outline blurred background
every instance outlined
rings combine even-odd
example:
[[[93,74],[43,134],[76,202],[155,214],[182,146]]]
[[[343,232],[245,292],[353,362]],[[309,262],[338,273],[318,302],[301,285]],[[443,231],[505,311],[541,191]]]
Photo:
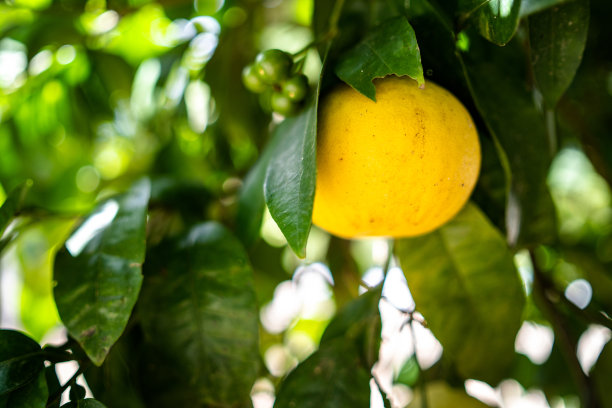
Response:
[[[171,230],[199,218],[216,219],[231,225],[234,221],[238,188],[267,141],[270,123],[280,119],[262,111],[256,97],[243,88],[239,74],[261,49],[278,48],[294,53],[313,40],[310,28],[313,0],[158,0],[1,0],[0,5],[0,205],[11,191],[26,182],[31,184],[20,218],[4,232],[18,237],[2,251],[0,263],[0,327],[20,329],[42,343],[61,344],[66,338],[53,299],[52,265],[55,249],[66,240],[76,223],[103,198],[122,190],[145,174],[161,185],[172,185],[178,192],[175,205],[184,207],[180,218],[161,206],[152,208],[153,232]],[[281,378],[316,349],[323,330],[337,311],[361,286],[381,283],[391,244],[385,240],[341,241],[313,228],[305,261],[295,257],[268,213],[261,227],[261,239],[251,250],[260,309],[262,358],[272,377]],[[595,169],[573,134],[571,124],[561,124],[562,146],[551,167],[548,182],[558,214],[560,239],[565,245],[588,249],[561,259],[554,249],[540,246],[538,252],[565,290],[564,296],[582,310],[588,306],[599,281],[612,279],[600,266],[612,264],[612,197],[608,183]],[[442,346],[422,324],[401,271],[392,261],[381,303],[383,348],[374,371],[381,387],[391,393],[395,407],[410,403],[419,368],[431,368],[442,355]],[[548,401],[541,389],[526,387],[510,378],[495,388],[471,379],[465,385],[468,392],[495,407],[579,407],[578,398],[571,397]],[[516,339],[516,351],[538,366],[549,361],[555,338],[547,323],[527,318]],[[608,328],[591,324],[581,335],[577,353],[583,369],[587,374],[612,334]],[[264,377],[255,384],[252,394],[255,408],[270,408],[274,399],[274,381]],[[528,289],[533,271],[529,255],[519,252],[514,259]],[[304,73],[315,83],[322,64],[315,50],[309,52]],[[329,267],[346,270],[343,281],[335,281]],[[382,407],[382,399],[373,385],[372,407]],[[612,69],[607,73],[607,94],[612,96]],[[77,368],[68,363],[62,380],[68,379]],[[612,293],[601,293],[599,301],[611,302]],[[344,254],[339,263],[329,254]]]

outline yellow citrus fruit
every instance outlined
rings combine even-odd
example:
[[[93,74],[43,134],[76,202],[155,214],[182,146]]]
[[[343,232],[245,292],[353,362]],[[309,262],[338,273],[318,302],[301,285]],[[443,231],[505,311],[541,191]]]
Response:
[[[338,86],[322,101],[319,115],[317,157],[317,176],[313,215],[314,224],[338,236],[348,238],[374,236],[389,236],[394,237],[413,236],[430,232],[454,217],[467,201],[477,181],[481,159],[480,147],[475,126],[467,110],[451,93],[430,81],[421,90],[415,81],[407,77],[388,77],[375,80],[377,103],[345,85]]]

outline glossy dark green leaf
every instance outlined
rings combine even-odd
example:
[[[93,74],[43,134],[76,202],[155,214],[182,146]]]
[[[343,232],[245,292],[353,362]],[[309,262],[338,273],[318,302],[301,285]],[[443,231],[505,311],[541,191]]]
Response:
[[[0,395],[4,395],[16,390],[35,380],[44,369],[43,359],[40,347],[38,343],[29,337],[19,332],[11,330],[0,330]]]
[[[61,385],[57,374],[55,365],[51,365],[46,367],[45,368],[45,372],[46,384],[48,391],[49,398],[59,392],[61,388]],[[54,401],[56,402],[49,401],[49,404],[46,405],[47,408],[59,408],[60,404],[60,400]]]
[[[264,183],[269,163],[280,142],[286,135],[277,130],[273,134],[264,151],[259,159],[249,172],[246,177],[241,188],[238,199],[238,207],[236,219],[237,227],[237,234],[245,246],[250,247],[258,237],[265,208]]]
[[[24,408],[45,408],[46,406],[49,393],[45,377],[45,373],[42,369],[35,378],[22,387],[1,396],[0,397],[0,408],[11,408],[15,407]]]
[[[311,225],[311,221],[314,198],[316,174],[316,149],[317,103],[312,100],[308,107],[298,117],[285,119],[276,129],[280,139],[274,150],[266,171],[264,186],[265,199],[271,215],[283,233],[294,252],[301,257],[305,257],[306,244]]]
[[[7,227],[20,208],[27,193],[32,185],[32,181],[29,180],[10,192],[7,198],[0,208],[0,238]]]
[[[521,0],[520,17],[522,18],[528,16],[532,14],[540,12],[548,8],[562,4],[573,0]]]
[[[258,315],[251,268],[241,243],[219,224],[211,222],[193,226],[184,237],[167,250],[156,263],[147,267],[147,275],[139,308],[144,332],[156,356],[155,364],[162,364],[168,369],[143,378],[147,391],[142,394],[155,406],[166,406],[178,398],[178,394],[191,395],[201,404],[213,406],[242,406],[246,404],[259,367],[258,337]]]
[[[377,288],[369,291],[353,300],[345,305],[330,322],[322,336],[321,341],[322,345],[332,342],[339,339],[356,344],[363,358],[363,362],[365,366],[372,366],[377,359],[380,345],[381,321],[378,305],[380,301],[381,293],[381,288]]]
[[[329,77],[327,66],[328,45],[327,49],[324,53],[323,64],[317,88],[304,109],[298,116],[286,119],[275,129],[274,144],[270,151],[271,156],[266,171],[264,183],[264,197],[271,215],[284,235],[291,249],[301,258],[305,257],[307,239],[311,228],[316,178],[316,148],[317,114],[319,96],[323,82]]]
[[[581,65],[575,78],[565,96],[559,103],[558,108],[560,129],[566,124],[571,134],[579,139],[585,152],[598,172],[607,180],[608,184],[612,187],[612,138],[608,136],[612,125],[612,98],[609,63],[612,59],[612,49],[608,39],[612,37],[612,25],[609,17],[612,12],[612,3],[605,1],[592,1],[590,5],[591,9],[588,40]]]
[[[519,13],[521,6],[521,0],[490,0],[486,1],[478,0],[459,0],[459,8],[461,15],[460,19],[464,21],[469,19],[477,28],[482,36],[496,45],[504,45],[508,43],[513,36],[517,28],[519,20]]]
[[[442,344],[449,358],[455,362],[460,374],[466,378],[478,378],[495,383],[503,377],[513,358],[515,336],[520,326],[524,299],[523,289],[510,252],[502,236],[475,206],[468,204],[452,221],[426,236],[399,240],[396,246],[396,251],[418,310],[426,317],[428,326]]]
[[[553,242],[556,232],[554,207],[546,185],[546,179],[552,155],[543,120],[533,102],[531,93],[525,85],[526,78],[524,57],[516,42],[502,48],[496,47],[476,38],[472,38],[470,52],[462,56],[466,74],[474,101],[491,134],[495,138],[503,167],[509,167],[511,183],[506,210],[506,222],[508,241],[513,245],[528,246],[538,243]]]
[[[364,408],[370,407],[370,390],[369,386],[370,376],[368,371],[361,365],[357,349],[339,339],[323,346],[295,368],[281,384],[276,397],[274,408],[334,408],[341,407]]]
[[[530,17],[529,22],[529,34],[531,49],[531,59],[538,88],[542,93],[547,107],[554,108],[560,98],[565,92],[572,81],[581,62],[587,39],[589,15],[589,0],[574,0],[545,10]]]
[[[424,85],[423,69],[421,63],[421,58],[414,30],[404,17],[396,17],[384,23],[372,32],[351,50],[344,55],[336,66],[335,71],[339,78],[372,100],[376,100],[375,87],[372,81],[376,78],[380,78],[393,74],[399,76],[407,75],[416,80],[420,85]]]
[[[480,137],[481,151],[482,156],[481,169],[477,185],[471,198],[487,216],[491,220],[495,226],[505,233],[506,231],[505,214],[507,198],[508,185],[509,181],[507,175],[511,173],[509,168],[504,168],[502,163],[499,158],[499,153],[495,146],[494,142],[488,135]]]
[[[54,268],[54,279],[57,283],[54,289],[54,294],[59,313],[71,336],[77,340],[92,361],[98,366],[102,363],[110,348],[123,332],[138,296],[142,281],[141,266],[144,260],[146,215],[150,192],[150,184],[148,180],[142,180],[136,184],[126,193],[103,203],[77,230],[67,242],[66,246],[56,256]],[[85,237],[84,231],[96,232],[93,237]],[[95,222],[101,223],[95,230]]]

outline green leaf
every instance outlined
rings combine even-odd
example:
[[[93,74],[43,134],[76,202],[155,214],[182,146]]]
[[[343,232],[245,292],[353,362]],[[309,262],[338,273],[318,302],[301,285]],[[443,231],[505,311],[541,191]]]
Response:
[[[281,384],[273,408],[335,408],[339,407],[366,408],[370,407],[370,391],[369,384],[370,376],[367,370],[362,366],[356,349],[340,339],[323,346],[295,368]]]
[[[591,377],[599,394],[599,397],[602,404],[602,408],[612,408],[612,398],[610,395],[610,380],[612,377],[612,342],[608,342],[599,356],[599,357],[590,374]]]
[[[542,93],[546,104],[550,108],[554,108],[571,83],[581,62],[587,39],[589,16],[589,0],[575,0],[548,9],[542,12],[535,14],[529,18],[529,36],[531,47],[531,59],[536,80],[539,89]]]
[[[608,65],[610,60],[610,45],[607,39],[612,38],[612,27],[609,16],[612,11],[611,2],[594,1],[589,4],[591,9],[588,41],[578,73],[567,92],[558,105],[560,131],[566,124],[569,132],[580,140],[582,147],[596,169],[612,187],[612,138],[608,136],[612,123],[612,98],[610,72]]]
[[[7,394],[0,396],[0,408],[11,408],[15,407],[24,408],[45,408],[49,394],[45,376],[45,371],[41,370],[35,378],[22,387],[15,390]]]
[[[56,366],[53,364],[45,367],[45,371],[46,385],[48,392],[49,396],[53,395],[57,395],[57,394],[61,388],[61,383],[60,385],[59,379],[56,372]],[[45,406],[48,408],[59,408],[60,404],[59,400]]]
[[[402,366],[394,380],[394,384],[403,384],[410,387],[414,387],[417,382],[419,378],[420,373],[420,369],[416,358],[414,355],[407,360]]]
[[[327,327],[321,338],[321,342],[324,343],[342,338],[354,339],[371,330],[371,327],[377,327],[380,332],[380,314],[378,306],[380,301],[381,293],[381,287],[370,290],[350,302],[336,314]]]
[[[10,393],[23,387],[35,380],[44,369],[43,359],[40,347],[38,343],[29,337],[19,332],[11,330],[0,330],[0,395],[4,395]]]
[[[556,340],[552,348],[551,353],[547,360],[542,364],[535,364],[527,357],[521,354],[516,354],[514,366],[509,375],[516,380],[526,389],[538,388],[542,390],[549,399],[553,398],[560,395],[579,394],[576,386],[571,377],[567,375],[567,361]]]
[[[371,367],[377,359],[380,345],[381,323],[381,319],[378,306],[380,301],[382,286],[369,291],[361,295],[344,306],[332,320],[328,325],[320,340],[322,345],[341,339],[348,341],[357,345],[362,355],[364,366]]]
[[[482,36],[494,44],[502,46],[508,43],[513,36],[518,26],[521,4],[521,0],[459,0],[460,21],[470,20],[477,28]]]
[[[204,405],[223,406],[242,406],[250,401],[249,394],[257,375],[259,364],[258,339],[258,315],[251,268],[241,243],[219,224],[210,222],[193,226],[177,244],[169,247],[165,245],[167,252],[160,255],[159,263],[155,264],[156,259],[150,259],[152,271],[148,270],[139,307],[144,332],[157,359],[153,367],[152,375],[144,374],[147,389],[142,395],[155,401],[155,406],[168,406],[171,402],[192,394]],[[167,367],[161,376],[155,364],[162,364]]]
[[[20,209],[26,195],[33,184],[31,180],[28,180],[10,192],[7,198],[0,208],[0,239],[6,228]]]
[[[139,293],[142,280],[141,272],[145,249],[145,232],[147,209],[150,192],[150,184],[148,180],[142,180],[133,186],[131,190],[100,205],[97,209],[79,228],[67,242],[65,247],[56,256],[54,268],[54,279],[57,283],[54,289],[54,294],[59,313],[71,336],[77,340],[92,361],[98,366],[103,362],[111,347],[123,332]],[[95,232],[96,222],[103,225],[92,238],[83,236],[89,231]]]
[[[553,203],[546,185],[546,179],[551,161],[551,152],[543,120],[536,109],[530,92],[525,86],[524,58],[516,42],[502,48],[495,47],[477,38],[471,38],[470,54],[465,54],[462,60],[472,95],[478,109],[497,145],[503,165],[511,169],[511,182],[506,211],[506,222],[508,241],[513,245],[529,246],[553,241],[556,233],[556,221]]]
[[[269,162],[265,176],[264,189],[265,199],[271,214],[286,238],[290,246],[299,257],[305,257],[306,244],[311,225],[312,212],[314,199],[316,172],[316,146],[317,112],[318,100],[311,101],[307,108],[297,117],[285,119],[276,129],[274,138],[280,139],[271,152],[272,156]]]
[[[139,393],[138,385],[139,371],[138,367],[142,356],[142,348],[140,327],[136,326],[131,330],[127,330],[115,344],[109,353],[102,366],[98,367],[91,365],[85,368],[84,375],[88,385],[98,400],[112,408],[146,408]]]
[[[521,18],[526,17],[532,14],[540,12],[554,6],[560,5],[573,0],[521,0],[520,16]]]
[[[427,403],[427,408],[446,408],[450,407],[457,408],[486,408],[489,406],[466,394],[464,390],[450,387],[447,383],[440,381],[426,383]],[[418,389],[408,408],[419,408],[423,406],[421,393]]]
[[[489,135],[480,137],[482,160],[480,173],[477,185],[471,198],[487,216],[493,223],[496,227],[505,232],[505,215],[508,187],[510,181],[508,176],[511,174],[509,167],[504,167],[500,157],[499,151],[494,142]],[[501,154],[505,154],[502,150]]]
[[[159,177],[151,180],[150,207],[158,206],[174,210],[179,211],[187,222],[202,218],[205,214],[207,206],[213,198],[212,194],[205,186],[198,182],[191,180],[183,180],[176,177]]]
[[[336,1],[322,0],[314,0],[313,5],[312,25],[314,34],[316,38],[320,38],[324,36],[329,29],[329,21],[335,2]]]
[[[276,129],[258,161],[251,169],[247,175],[241,188],[238,199],[238,207],[236,219],[237,229],[237,234],[244,245],[248,247],[252,245],[259,235],[262,220],[265,209],[264,184],[269,163],[275,152],[279,143],[285,136],[285,134]]]
[[[513,359],[515,335],[519,328],[524,301],[524,295],[519,277],[514,265],[512,255],[501,235],[475,206],[468,204],[452,221],[428,235],[398,241],[396,251],[418,310],[425,316],[429,327],[442,344],[449,358],[455,362],[460,374],[466,378],[477,378],[495,383],[504,376]]]
[[[416,80],[420,86],[424,84],[423,71],[419,49],[414,30],[404,17],[396,17],[382,24],[350,51],[343,55],[336,67],[335,71],[339,78],[364,95],[375,101],[375,87],[372,81],[376,78],[380,78],[393,74],[400,76],[407,75]]]

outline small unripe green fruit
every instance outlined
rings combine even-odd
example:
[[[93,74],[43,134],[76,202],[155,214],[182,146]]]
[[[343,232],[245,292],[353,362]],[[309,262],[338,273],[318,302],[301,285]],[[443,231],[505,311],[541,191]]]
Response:
[[[273,92],[271,96],[270,103],[272,110],[284,116],[291,116],[295,114],[299,109],[299,104],[293,101],[285,95],[279,92]]]
[[[289,78],[283,82],[281,86],[283,94],[287,96],[291,100],[297,102],[302,101],[305,97],[308,91],[308,81],[307,77],[303,74],[299,74]]]
[[[242,80],[245,87],[252,92],[257,93],[261,93],[265,91],[268,87],[260,78],[253,63],[243,68],[242,74]]]
[[[269,85],[278,84],[285,80],[289,76],[293,62],[291,56],[286,52],[276,49],[269,49],[257,55],[254,66],[261,81]]]

